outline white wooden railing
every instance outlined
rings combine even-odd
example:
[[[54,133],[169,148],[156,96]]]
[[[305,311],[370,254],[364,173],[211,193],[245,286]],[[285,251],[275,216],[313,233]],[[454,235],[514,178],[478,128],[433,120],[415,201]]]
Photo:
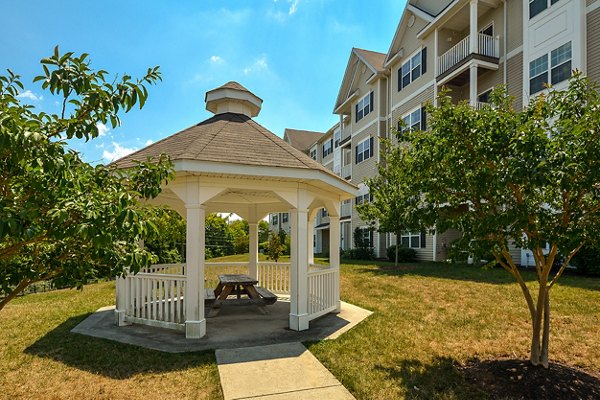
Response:
[[[257,268],[259,285],[278,295],[290,295],[290,263],[259,262]]]
[[[126,299],[125,308],[126,306],[125,321],[182,330],[185,322],[185,304],[184,299],[186,283],[186,276],[179,274],[169,274],[140,272],[135,275],[131,274],[127,275],[123,287]]]
[[[164,274],[181,275],[185,275],[185,269],[186,263],[178,263],[176,264],[159,264],[153,265],[147,268],[143,268],[140,272],[145,273],[155,273]]]
[[[350,201],[345,201],[341,203],[341,217],[347,217],[352,215],[352,208],[353,208],[352,204],[352,200],[348,200]]]
[[[442,74],[465,59],[471,54],[470,47],[470,37],[467,36],[450,49],[440,56],[438,58],[438,74]],[[476,53],[481,55],[498,58],[499,56],[499,38],[479,33]]]
[[[310,320],[317,318],[336,309],[339,296],[338,289],[339,273],[339,269],[327,266],[311,264],[308,276],[308,312]]]

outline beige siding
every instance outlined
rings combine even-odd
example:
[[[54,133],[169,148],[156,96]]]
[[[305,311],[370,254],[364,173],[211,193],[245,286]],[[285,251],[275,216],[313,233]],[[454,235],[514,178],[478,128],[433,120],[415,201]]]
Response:
[[[434,77],[434,35],[430,35],[423,40],[419,40],[416,36],[419,31],[425,26],[425,22],[418,18],[412,27],[407,27],[401,42],[401,46],[404,50],[402,58],[390,66],[391,70],[391,75],[392,107],[411,95],[421,89],[423,85],[431,81]],[[398,92],[398,71],[405,62],[421,47],[427,47],[427,66],[426,73],[421,76]]]
[[[523,44],[523,7],[522,0],[515,0],[513,1],[508,1],[507,6],[507,50],[510,52],[516,49]]]
[[[365,178],[373,176],[377,174],[377,170],[376,166],[377,160],[377,154],[379,150],[379,144],[377,138],[377,123],[375,122],[369,126],[358,134],[352,137],[351,141],[352,155],[352,182],[357,185],[363,182]],[[373,156],[366,160],[358,164],[356,162],[356,148],[357,144],[370,137],[375,137],[374,142]]]
[[[596,2],[598,0],[587,0],[586,5],[589,6]]]
[[[420,93],[410,100],[393,110],[392,111],[392,119],[391,128],[397,128],[398,122],[401,118],[411,111],[426,104],[428,102],[433,102],[433,85],[431,85],[420,92]],[[394,136],[394,138],[394,144],[396,141]]]
[[[515,264],[520,265],[521,257],[521,248],[516,246],[514,242],[515,241],[510,240],[509,242],[508,249],[512,259]]]
[[[437,261],[445,261],[448,257],[448,252],[451,247],[453,242],[460,238],[462,234],[459,230],[451,229],[447,231],[438,234],[437,240],[436,253],[436,257]]]
[[[522,102],[523,100],[523,53],[521,52],[507,61],[507,88],[509,95],[514,96],[514,106],[516,110],[521,110],[523,106]]]
[[[373,74],[371,70],[361,61],[359,61],[359,72],[356,77],[353,90],[357,90],[357,96],[356,101],[352,102],[351,107],[351,116],[352,132],[355,132],[369,125],[373,120],[377,119],[377,109],[380,95],[377,89],[379,85],[377,81],[372,84],[367,84],[366,82]],[[374,98],[373,111],[369,113],[366,117],[363,117],[360,121],[356,122],[356,104],[372,91],[374,92]]]
[[[417,259],[420,261],[432,261],[433,259],[433,235],[427,234],[425,236],[426,240],[425,247],[415,249],[417,255]]]
[[[600,9],[597,9],[587,14],[587,73],[590,79],[600,82]]]

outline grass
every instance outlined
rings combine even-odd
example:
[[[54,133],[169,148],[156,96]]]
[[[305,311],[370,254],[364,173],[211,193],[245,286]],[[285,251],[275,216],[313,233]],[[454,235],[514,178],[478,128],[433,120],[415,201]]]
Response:
[[[337,340],[308,344],[311,351],[358,399],[400,398],[423,399],[468,399],[485,397],[465,382],[456,365],[472,358],[527,357],[530,331],[527,310],[519,289],[508,274],[500,270],[483,271],[474,267],[425,263],[403,266],[397,269],[386,263],[353,262],[342,266],[342,296],[344,300],[374,311],[372,316]],[[110,399],[195,398],[218,399],[222,396],[213,352],[172,355],[70,333],[70,329],[96,309],[114,303],[114,282],[87,285],[83,291],[65,290],[24,296],[9,304],[0,315],[0,398],[103,398]],[[551,359],[600,372],[600,344],[596,335],[600,318],[600,279],[564,276],[552,293]],[[243,261],[245,256],[232,256],[218,261]]]

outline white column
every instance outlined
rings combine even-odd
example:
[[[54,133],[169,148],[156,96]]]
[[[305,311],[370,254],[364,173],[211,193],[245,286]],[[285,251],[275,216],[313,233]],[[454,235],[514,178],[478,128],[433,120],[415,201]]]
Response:
[[[258,223],[249,223],[249,275],[254,278],[258,280]]]
[[[337,268],[337,272],[335,276],[336,280],[334,296],[336,303],[336,308],[335,312],[340,312],[341,308],[340,303],[340,238],[340,217],[336,216],[330,216],[330,264],[332,268]]]
[[[297,331],[305,330],[309,328],[308,312],[308,244],[307,242],[308,214],[307,210],[302,210],[290,209],[291,225],[291,257],[290,284],[291,288],[290,293],[290,306],[289,325],[290,329]]]
[[[470,3],[470,52],[472,54],[478,52],[478,27],[477,23],[478,17],[477,12],[478,14],[478,0],[471,0]]]
[[[310,214],[307,223],[307,232],[308,238],[307,236],[308,254],[308,264],[314,264],[314,218],[310,218]]]
[[[470,84],[469,86],[470,90],[470,94],[469,98],[470,100],[470,105],[475,106],[477,102],[477,81],[478,69],[477,65],[473,64],[470,67]]]
[[[206,321],[204,315],[204,298],[205,236],[205,211],[204,207],[198,204],[186,205],[186,284],[184,298],[186,305],[186,320],[185,324],[186,332],[186,338],[191,339],[197,339],[203,337],[206,333]]]

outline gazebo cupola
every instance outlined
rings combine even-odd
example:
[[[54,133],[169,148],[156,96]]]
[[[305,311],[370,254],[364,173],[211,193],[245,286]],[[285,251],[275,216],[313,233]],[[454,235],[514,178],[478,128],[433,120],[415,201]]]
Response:
[[[159,265],[118,280],[117,289],[116,321],[118,325],[137,323],[184,331],[187,338],[200,338],[206,334],[205,301],[207,290],[214,288],[214,276],[231,272],[232,268],[257,280],[260,287],[289,298],[289,327],[297,331],[308,329],[310,321],[326,313],[339,311],[340,202],[355,198],[357,188],[286,142],[252,119],[261,111],[262,100],[237,82],[230,82],[206,93],[206,109],[215,115],[114,162],[119,169],[133,167],[137,162],[166,153],[174,164],[175,178],[163,186],[162,191],[152,204],[169,206],[186,219],[186,263],[177,265]],[[249,262],[232,264],[205,261],[205,220],[207,213],[235,213],[249,222]],[[290,213],[291,254],[289,263],[258,262],[258,222],[270,213]],[[330,266],[315,265],[313,257],[313,227],[316,214],[323,208],[328,209],[330,225]]]
[[[205,97],[206,109],[214,114],[233,113],[242,114],[248,117],[256,117],[259,113],[261,109],[263,100],[258,97],[238,83],[231,81],[221,86],[207,92]]]

